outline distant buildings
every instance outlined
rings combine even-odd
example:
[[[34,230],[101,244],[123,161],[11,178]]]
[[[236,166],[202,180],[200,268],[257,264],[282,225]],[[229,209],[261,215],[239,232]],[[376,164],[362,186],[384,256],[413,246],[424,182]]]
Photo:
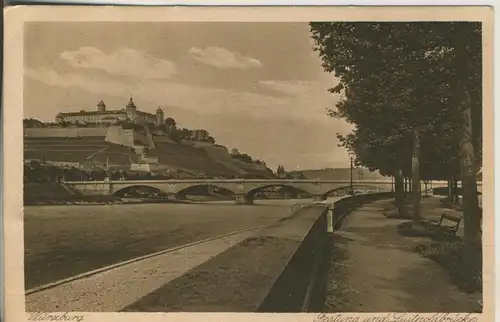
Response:
[[[118,110],[106,110],[106,106],[102,100],[97,105],[97,111],[85,111],[65,113],[58,113],[56,116],[56,123],[85,124],[115,124],[121,122],[121,121],[142,122],[154,124],[158,127],[164,125],[164,114],[161,108],[156,109],[156,115],[138,110],[134,102],[132,97],[130,97],[129,101],[125,108]]]
[[[207,140],[209,135],[208,131],[204,130],[202,130],[196,129],[198,130],[194,130],[191,139],[197,141],[205,141]]]

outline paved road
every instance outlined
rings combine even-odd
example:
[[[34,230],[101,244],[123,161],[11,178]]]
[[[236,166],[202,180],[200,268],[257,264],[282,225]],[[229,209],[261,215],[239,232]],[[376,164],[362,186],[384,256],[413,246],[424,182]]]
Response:
[[[296,209],[295,203],[312,203],[307,200],[274,200],[270,201],[259,201],[257,205],[211,204],[155,204],[86,206],[30,206],[25,208],[25,287],[28,289],[126,260],[181,245],[236,231],[269,224],[292,214],[292,209]]]

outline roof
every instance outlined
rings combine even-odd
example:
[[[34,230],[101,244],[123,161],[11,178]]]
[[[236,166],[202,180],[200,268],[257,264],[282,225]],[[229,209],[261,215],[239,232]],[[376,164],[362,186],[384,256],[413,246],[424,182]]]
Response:
[[[136,114],[139,115],[147,115],[153,117],[157,117],[153,114],[141,111],[136,111]]]
[[[126,113],[122,110],[112,110],[110,111],[106,111],[102,112],[96,111],[86,111],[74,112],[62,113],[58,113],[57,116],[84,116],[103,115],[109,115],[124,114]]]

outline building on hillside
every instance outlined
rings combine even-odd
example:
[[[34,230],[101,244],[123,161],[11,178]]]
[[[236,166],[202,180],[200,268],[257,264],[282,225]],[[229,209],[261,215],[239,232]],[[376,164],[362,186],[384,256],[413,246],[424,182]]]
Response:
[[[128,103],[122,110],[106,110],[106,104],[101,100],[97,105],[97,111],[89,111],[81,110],[80,112],[60,113],[56,115],[56,123],[85,124],[115,124],[121,121],[129,120],[132,122],[142,122],[154,124],[161,127],[164,123],[164,114],[161,108],[156,109],[156,115],[138,110],[131,96]]]
[[[205,141],[207,140],[209,135],[208,131],[201,129],[197,129],[193,131],[193,135],[192,135],[191,139],[195,141]]]

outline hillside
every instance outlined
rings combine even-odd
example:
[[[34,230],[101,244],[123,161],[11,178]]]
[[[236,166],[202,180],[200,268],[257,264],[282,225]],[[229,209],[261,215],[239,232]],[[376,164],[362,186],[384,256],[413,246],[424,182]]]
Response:
[[[203,149],[207,155],[218,163],[234,171],[239,175],[245,176],[251,174],[261,177],[273,177],[273,172],[265,166],[260,164],[251,163],[247,163],[234,158],[230,155],[228,150],[226,147],[218,145],[211,145],[202,144],[194,146],[200,149]]]
[[[104,137],[87,137],[78,137],[74,138],[64,137],[24,137],[24,160],[34,159],[48,161],[57,164],[57,162],[66,163],[78,163],[83,166],[90,167],[94,166],[103,167],[108,162],[110,166],[120,169],[126,169],[130,168],[130,164],[136,160],[137,156],[127,147],[107,142]]]
[[[261,164],[247,163],[233,158],[229,153],[226,147],[204,142],[186,142],[176,143],[163,136],[140,135],[133,130],[127,132],[118,127],[103,128],[37,128],[25,129],[24,144],[24,159],[45,161],[54,164],[80,166],[90,169],[94,167],[104,168],[108,165],[111,169],[129,171],[134,164],[151,164],[150,171],[159,172],[181,172],[194,175],[200,175],[212,177],[241,178],[268,178],[273,177],[272,171]]]
[[[173,143],[156,142],[157,147],[151,150],[147,154],[148,157],[154,157],[158,159],[159,165],[167,167],[174,170],[181,170],[199,174],[205,174],[213,176],[230,176],[238,174],[208,156],[204,150],[195,148],[190,146],[185,146]]]
[[[299,171],[294,171],[290,174],[297,174],[301,173],[308,179],[334,180],[350,180],[350,168],[328,168],[326,169],[309,170]],[[381,175],[377,172],[371,172],[367,169],[361,168],[355,168],[353,171],[353,180],[387,180],[388,178]]]

